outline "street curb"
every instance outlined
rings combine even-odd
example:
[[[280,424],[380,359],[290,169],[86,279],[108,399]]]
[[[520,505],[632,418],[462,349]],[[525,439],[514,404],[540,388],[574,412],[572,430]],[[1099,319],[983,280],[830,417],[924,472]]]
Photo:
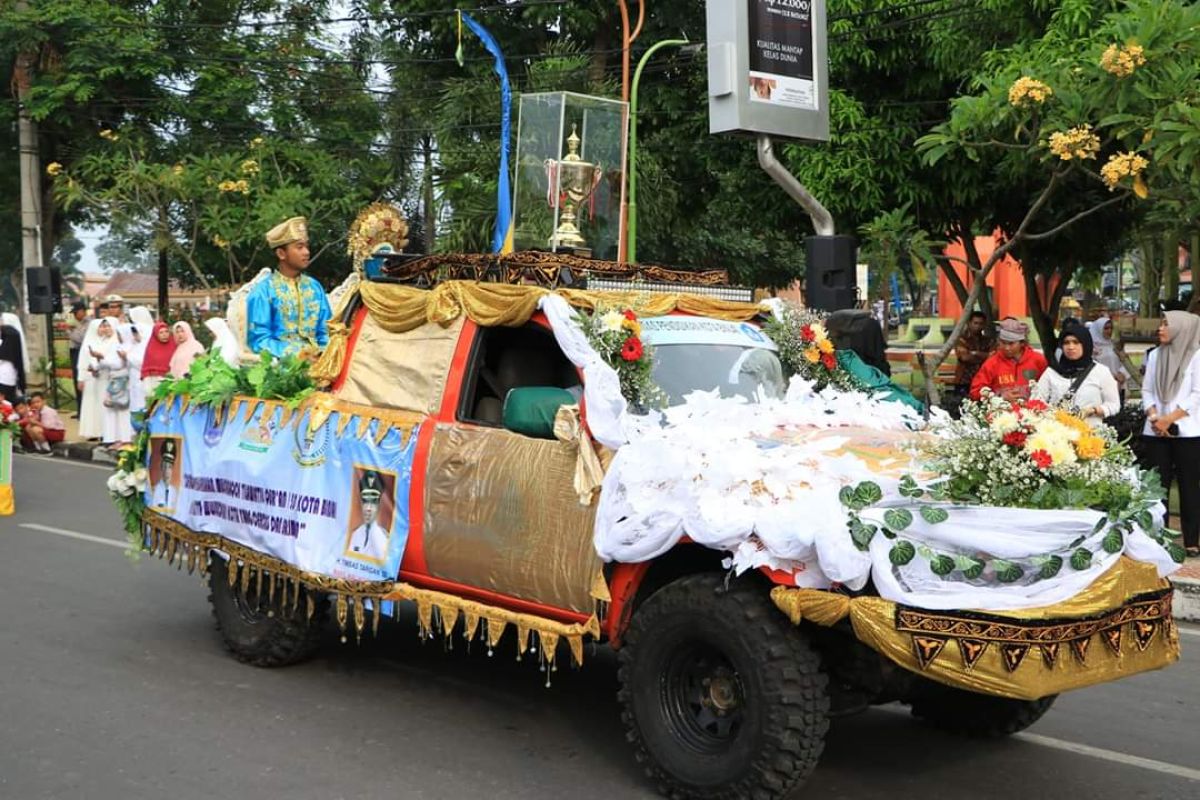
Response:
[[[1180,577],[1171,579],[1174,590],[1173,602],[1172,606],[1174,618],[1181,621],[1200,622],[1200,580]],[[81,461],[115,465],[117,459],[102,446],[84,442],[72,442],[53,445],[55,456]]]

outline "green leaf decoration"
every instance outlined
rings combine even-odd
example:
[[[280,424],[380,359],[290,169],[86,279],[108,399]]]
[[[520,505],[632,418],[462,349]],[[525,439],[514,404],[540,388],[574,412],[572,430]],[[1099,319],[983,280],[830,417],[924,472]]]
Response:
[[[1020,566],[1013,562],[1003,559],[994,559],[992,564],[997,580],[1003,583],[1012,583],[1017,581],[1024,575],[1024,571]]]
[[[1093,555],[1092,551],[1082,547],[1075,550],[1070,557],[1070,563],[1072,568],[1076,570],[1085,570],[1091,566]]]
[[[898,532],[902,531],[909,527],[913,521],[913,515],[909,510],[900,508],[893,508],[886,511],[884,515],[884,523],[892,530]]]
[[[919,511],[923,519],[929,524],[938,524],[944,522],[949,518],[949,514],[945,509],[931,506],[921,506]]]
[[[983,573],[986,566],[986,562],[980,559],[969,557],[965,557],[968,565],[964,567],[959,565],[965,579],[972,580],[979,578]]]
[[[849,486],[843,486],[839,492],[839,500],[842,505],[853,510],[861,510],[862,506],[858,502],[853,488]]]
[[[1149,510],[1143,509],[1134,518],[1137,525],[1147,532],[1153,531],[1155,526],[1154,520],[1153,516]]]
[[[956,560],[948,555],[942,554],[937,556],[930,561],[930,569],[935,575],[942,576],[949,575],[956,567]]]
[[[1181,564],[1184,562],[1186,555],[1185,549],[1177,543],[1172,542],[1165,547],[1169,555],[1175,563]]]
[[[906,540],[901,539],[896,542],[889,551],[889,559],[894,565],[901,566],[905,565],[911,562],[916,554],[916,549],[912,543]]]
[[[903,497],[910,498],[917,498],[924,494],[924,490],[918,485],[911,475],[904,475],[901,479],[899,486],[899,492]]]
[[[874,537],[878,530],[875,525],[867,524],[856,518],[850,522],[849,526],[852,540],[859,550],[865,551]]]
[[[1106,552],[1113,554],[1118,553],[1124,548],[1124,537],[1120,528],[1114,526],[1104,537],[1102,541],[1102,546]]]
[[[1093,535],[1098,533],[1105,528],[1105,526],[1109,524],[1109,520],[1108,517],[1104,517],[1098,520],[1092,531]],[[1077,539],[1075,546],[1079,543]]]
[[[883,493],[878,484],[869,481],[865,481],[860,483],[855,487],[854,494],[861,507],[865,507],[873,505],[881,501],[883,497]]]
[[[1046,559],[1041,565],[1038,574],[1039,579],[1045,580],[1050,579],[1059,573],[1064,563],[1063,559],[1059,556],[1054,555]]]

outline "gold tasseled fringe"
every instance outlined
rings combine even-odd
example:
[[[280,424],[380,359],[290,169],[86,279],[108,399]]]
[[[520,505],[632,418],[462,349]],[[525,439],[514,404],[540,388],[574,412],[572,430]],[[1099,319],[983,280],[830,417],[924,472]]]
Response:
[[[198,565],[202,575],[207,573],[210,551],[217,550],[227,555],[230,586],[238,585],[246,593],[253,579],[259,597],[265,584],[270,599],[279,591],[282,606],[286,606],[290,585],[292,611],[298,606],[301,585],[308,590],[305,613],[310,619],[315,610],[314,594],[333,594],[334,615],[345,640],[351,628],[359,641],[366,627],[367,604],[373,609],[372,633],[378,632],[380,602],[409,601],[415,603],[421,636],[429,638],[439,632],[448,639],[461,616],[463,637],[469,641],[481,638],[491,652],[510,625],[516,629],[518,658],[531,648],[531,633],[541,642],[541,658],[547,670],[553,670],[558,642],[565,639],[574,664],[582,665],[584,636],[599,637],[600,623],[595,613],[584,623],[568,623],[480,603],[442,592],[421,589],[399,581],[364,581],[333,578],[302,570],[215,534],[197,532],[150,509],[143,514],[143,532],[147,550],[173,563],[178,557],[181,567],[185,559],[190,574]]]

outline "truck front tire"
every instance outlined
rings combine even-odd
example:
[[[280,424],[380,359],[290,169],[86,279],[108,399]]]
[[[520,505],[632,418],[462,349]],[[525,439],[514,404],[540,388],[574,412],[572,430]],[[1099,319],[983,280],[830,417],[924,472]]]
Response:
[[[746,579],[723,591],[724,577],[718,574],[700,574],[679,579],[654,593],[636,611],[619,653],[620,699],[624,724],[637,757],[663,794],[672,798],[771,800],[792,790],[811,774],[821,753],[828,724],[829,697],[819,658],[802,633],[771,605],[766,588]]]
[[[253,575],[246,593],[239,585],[229,586],[227,562],[218,556],[212,556],[209,573],[210,591],[209,597],[218,630],[228,650],[240,661],[259,667],[277,667],[297,663],[310,657],[320,644],[321,628],[328,611],[328,600],[324,597],[314,598],[316,607],[311,619],[307,617],[307,590],[301,589],[301,595],[294,611],[290,603],[285,603],[281,593],[277,593],[274,598],[258,597]]]

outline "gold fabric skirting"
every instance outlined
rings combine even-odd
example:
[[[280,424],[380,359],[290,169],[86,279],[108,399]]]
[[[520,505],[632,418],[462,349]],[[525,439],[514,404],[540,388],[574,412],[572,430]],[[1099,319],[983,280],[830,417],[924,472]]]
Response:
[[[418,624],[423,636],[442,635],[448,639],[461,618],[463,636],[469,641],[482,640],[489,649],[496,646],[510,625],[516,630],[518,658],[534,646],[534,637],[540,645],[539,658],[553,669],[558,643],[565,640],[574,663],[582,665],[584,636],[599,637],[600,626],[595,614],[586,623],[568,623],[479,603],[446,593],[417,588],[399,581],[358,581],[333,578],[302,570],[213,533],[200,533],[149,509],[142,514],[146,550],[178,568],[206,575],[211,551],[217,550],[229,556],[229,585],[239,584],[244,593],[254,584],[256,594],[261,597],[265,591],[270,604],[279,596],[280,606],[298,612],[301,586],[318,594],[332,594],[335,616],[345,641],[351,629],[359,640],[366,628],[367,605],[387,601],[410,601],[416,604]],[[316,607],[311,594],[306,595],[306,613],[310,618]],[[372,614],[373,632],[377,632],[380,614]]]
[[[823,591],[775,587],[771,599],[796,625],[804,620],[829,627],[848,616],[857,638],[900,666],[940,683],[988,695],[1030,700],[1167,666],[1180,658],[1178,635],[1171,614],[1172,589],[1168,581],[1158,578],[1154,566],[1123,557],[1086,590],[1062,604],[1012,612],[932,611],[908,607],[876,597],[852,598]]]

